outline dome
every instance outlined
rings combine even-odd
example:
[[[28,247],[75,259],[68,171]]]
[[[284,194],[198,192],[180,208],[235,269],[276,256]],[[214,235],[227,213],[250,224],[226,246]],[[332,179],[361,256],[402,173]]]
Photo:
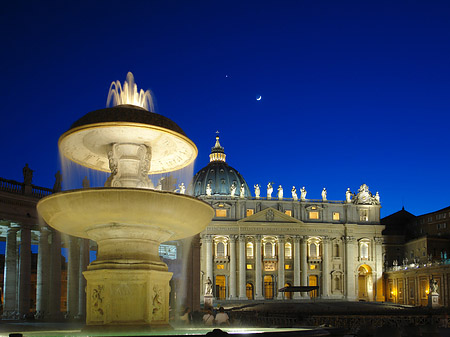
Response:
[[[246,182],[240,173],[235,169],[226,163],[224,149],[219,142],[219,138],[217,135],[215,145],[212,149],[210,156],[210,163],[195,174],[190,188],[193,196],[207,196],[207,186],[210,185],[212,195],[230,196],[233,183],[236,188],[234,196],[239,198],[241,186],[243,185],[245,198],[251,197],[251,192]]]

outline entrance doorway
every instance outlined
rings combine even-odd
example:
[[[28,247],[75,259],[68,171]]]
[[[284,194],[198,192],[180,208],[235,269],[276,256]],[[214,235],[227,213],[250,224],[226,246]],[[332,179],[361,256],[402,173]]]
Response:
[[[226,298],[226,279],[224,275],[217,275],[216,278],[215,282],[216,288],[216,295],[215,293],[216,298],[221,300]]]
[[[373,278],[372,271],[371,267],[365,264],[359,267],[358,272],[358,299],[362,301],[372,301],[373,299]]]
[[[246,286],[246,295],[249,300],[253,300],[254,296],[253,285],[252,283],[247,283]]]
[[[317,286],[318,284],[318,276],[316,275],[310,275],[309,278],[309,286]],[[310,296],[310,298],[314,298],[318,297],[318,290],[316,289],[314,290],[309,292]]]
[[[274,290],[273,277],[272,275],[265,275],[264,278],[264,295],[265,299],[273,299],[274,293],[273,288]]]

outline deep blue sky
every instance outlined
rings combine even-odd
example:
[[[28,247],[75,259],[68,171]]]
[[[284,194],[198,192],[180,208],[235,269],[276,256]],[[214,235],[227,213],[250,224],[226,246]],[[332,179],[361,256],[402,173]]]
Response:
[[[34,171],[33,184],[52,187],[55,173],[59,168],[57,139],[76,120],[89,111],[105,107],[108,90],[112,80],[124,81],[127,72],[132,70],[139,88],[153,90],[157,103],[157,112],[175,120],[198,146],[199,153],[195,171],[208,164],[208,156],[218,129],[230,165],[240,171],[250,186],[256,183],[266,185],[268,181],[283,185],[287,197],[292,186],[306,186],[309,198],[319,198],[321,189],[327,186],[329,199],[343,200],[347,186],[354,191],[363,183],[367,183],[373,193],[380,191],[383,217],[403,207],[417,215],[449,206],[450,180],[449,176],[450,44],[450,1],[442,1],[167,1],[160,1],[108,1],[8,2],[2,5],[0,20],[2,46],[0,56],[1,78],[0,87],[2,126],[0,134],[1,154],[0,177],[22,181],[22,168],[27,162]]]

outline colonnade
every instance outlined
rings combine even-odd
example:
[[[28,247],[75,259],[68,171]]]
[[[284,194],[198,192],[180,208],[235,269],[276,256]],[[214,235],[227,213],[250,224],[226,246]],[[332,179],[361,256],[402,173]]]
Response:
[[[254,285],[254,300],[260,300],[264,299],[263,292],[263,278],[262,235],[248,235],[254,239],[255,248],[254,253],[254,258],[247,258],[246,251],[247,235],[229,235],[229,284],[228,299],[233,299],[246,300],[247,271],[246,266],[248,262],[254,262],[254,275],[253,279]],[[297,235],[292,236],[293,246],[293,259],[292,263],[293,267],[293,286],[308,286],[308,269],[309,271],[308,257],[307,236],[302,236]],[[328,277],[331,271],[329,266],[330,240],[328,237],[322,237],[322,247],[321,263],[322,267],[321,274],[325,277],[321,277],[321,297],[328,297],[330,294],[330,277]],[[279,288],[284,287],[286,281],[285,260],[285,236],[279,234],[278,238],[278,252],[277,256],[278,260],[277,279]],[[204,245],[206,274],[214,283],[213,246],[213,235],[202,235],[202,244]],[[310,294],[306,293],[294,293],[292,298],[308,298]],[[283,295],[278,293],[277,299],[282,299]],[[238,254],[236,254],[236,241],[237,247]]]
[[[3,292],[4,296],[3,319],[21,319],[30,315],[32,306],[31,299],[31,273],[32,265],[31,256],[32,232],[38,234],[38,247],[36,285],[36,307],[35,318],[42,319],[57,320],[63,318],[61,310],[62,304],[61,288],[62,280],[62,270],[63,258],[61,252],[61,233],[51,228],[41,225],[38,232],[32,227],[20,224],[11,223],[7,230],[4,272],[4,287]],[[82,274],[86,269],[89,262],[89,240],[65,236],[68,246],[67,289],[67,307],[66,318],[81,318],[85,316],[85,303],[86,299],[85,290],[86,282]]]

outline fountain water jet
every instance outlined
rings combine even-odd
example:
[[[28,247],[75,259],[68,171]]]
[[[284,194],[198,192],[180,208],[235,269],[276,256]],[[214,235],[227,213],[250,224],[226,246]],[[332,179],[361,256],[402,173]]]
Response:
[[[59,138],[60,152],[68,159],[84,167],[111,173],[104,187],[64,191],[41,199],[37,206],[38,212],[48,224],[63,233],[96,241],[98,245],[97,259],[90,264],[84,275],[87,280],[87,313],[86,323],[91,326],[116,327],[122,325],[164,326],[169,324],[169,281],[172,275],[167,269],[167,265],[160,260],[158,250],[160,243],[170,240],[176,240],[197,234],[207,226],[213,215],[213,208],[201,200],[186,195],[154,190],[148,174],[171,172],[190,165],[198,153],[194,143],[188,139],[180,127],[167,118],[139,107],[127,104],[90,112],[75,122],[69,130]]]

